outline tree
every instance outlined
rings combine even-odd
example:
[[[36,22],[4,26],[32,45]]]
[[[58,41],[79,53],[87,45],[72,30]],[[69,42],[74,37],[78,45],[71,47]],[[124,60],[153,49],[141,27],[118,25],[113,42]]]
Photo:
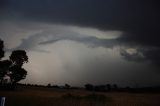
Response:
[[[50,82],[47,86],[49,89],[51,86]]]
[[[28,62],[28,57],[25,51],[23,50],[15,50],[17,51],[13,51],[10,57],[9,56],[11,63],[12,61],[12,65],[9,70],[11,73],[11,77],[10,75],[11,81],[12,83],[16,83],[20,81],[21,80],[26,78],[27,72],[23,67],[22,69],[23,64]]]
[[[16,83],[20,81],[21,80],[26,78],[27,72],[25,69],[20,67],[16,65],[12,66],[9,70],[11,72],[10,79],[11,77],[11,82],[14,83]]]
[[[14,65],[22,67],[23,64],[28,62],[28,56],[27,56],[25,51],[23,50],[15,50],[17,51],[13,51],[10,57],[10,59]]]
[[[12,64],[11,61],[7,60],[2,60],[4,61],[0,61],[0,80],[2,84],[3,79],[6,74],[8,74],[7,71],[8,69],[9,71],[9,68],[11,65]]]
[[[23,50],[17,50],[13,51],[9,57],[9,60],[1,60],[1,58],[5,57],[4,56],[4,52],[5,53],[3,49],[4,47],[3,42],[4,41],[0,40],[0,82],[1,85],[4,84],[4,78],[6,81],[5,77],[9,78],[10,82],[8,82],[12,85],[14,85],[21,80],[26,78],[27,72],[23,67],[22,69],[23,64],[28,62],[28,58],[27,53]]]
[[[91,91],[95,90],[94,89],[94,86],[91,84],[85,84],[85,89]]]
[[[3,48],[4,48],[3,42],[0,38],[0,60],[3,56],[4,58],[4,52]]]
[[[107,86],[108,91],[111,91],[111,85],[109,84],[105,85]]]
[[[118,85],[117,84],[113,84],[113,89],[117,90],[118,89]]]
[[[65,84],[64,88],[67,89],[69,89],[71,86],[69,84]]]

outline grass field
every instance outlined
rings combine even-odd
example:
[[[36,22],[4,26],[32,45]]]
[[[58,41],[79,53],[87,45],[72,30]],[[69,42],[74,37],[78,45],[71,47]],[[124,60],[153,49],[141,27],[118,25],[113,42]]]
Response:
[[[98,92],[91,92],[81,89],[74,90],[72,89],[67,90],[63,89],[59,89],[35,87],[21,87],[14,91],[0,91],[0,96],[5,96],[6,98],[6,105],[4,106],[160,106],[160,93],[137,93],[119,92],[106,92],[102,93]]]

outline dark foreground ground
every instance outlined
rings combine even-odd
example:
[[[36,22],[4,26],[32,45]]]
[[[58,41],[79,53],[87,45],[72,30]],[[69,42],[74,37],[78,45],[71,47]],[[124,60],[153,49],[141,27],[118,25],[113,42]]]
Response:
[[[19,87],[17,90],[13,91],[0,91],[0,96],[5,96],[6,98],[6,102],[5,106],[160,106],[160,93],[138,93],[120,92],[91,92],[81,89],[76,89],[78,90],[71,89],[67,90],[63,89],[43,88],[39,87]]]

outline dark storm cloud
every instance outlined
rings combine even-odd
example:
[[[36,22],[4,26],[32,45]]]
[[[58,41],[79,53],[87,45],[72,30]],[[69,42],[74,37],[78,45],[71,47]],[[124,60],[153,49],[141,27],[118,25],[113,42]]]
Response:
[[[124,48],[126,49],[122,48],[120,51],[120,53],[122,57],[125,57],[123,58],[129,61],[141,62],[148,61],[152,63],[152,64],[158,66],[159,68],[160,62],[160,49],[158,48],[140,48],[142,47],[135,49],[135,52],[131,53],[128,51],[126,51],[130,49]]]
[[[151,60],[152,60],[153,63],[159,66],[160,64],[160,49],[155,48],[157,49],[145,50],[143,52],[144,56]]]
[[[157,0],[148,1],[146,0],[112,0],[13,0],[8,0],[6,1],[8,4],[8,8],[10,8],[10,12],[16,12],[22,17],[28,19],[39,21],[59,23],[68,24],[73,24],[77,25],[95,27],[106,30],[112,29],[113,30],[121,30],[126,32],[130,34],[130,36],[125,37],[125,39],[134,41],[147,45],[151,45],[160,46],[159,41],[158,43],[159,29],[159,25],[160,21],[159,20],[160,16],[159,15],[160,11],[159,10],[159,6]]]
[[[88,45],[90,47],[99,47],[112,48],[118,46],[120,47],[120,55],[125,59],[129,61],[141,62],[148,61],[158,66],[160,65],[160,49],[155,47],[151,47],[140,45],[134,42],[129,43],[124,40],[120,39],[122,38],[106,39],[103,38],[103,39],[92,36],[88,36],[80,35],[77,33],[70,31],[64,32],[64,34],[59,31],[56,32],[56,30],[48,30],[32,35],[29,37],[25,39],[22,39],[21,44],[17,47],[12,49],[24,49],[30,51],[47,52],[45,53],[50,52],[41,49],[37,49],[37,46],[41,45],[39,46],[47,45],[55,43],[59,41],[68,40],[74,41]]]
[[[140,46],[137,48],[136,49],[137,45],[130,45],[132,46],[128,46],[128,48],[120,49],[120,55],[125,59],[129,61],[141,62],[148,61],[153,63],[154,65],[159,66],[160,64],[160,48],[153,48]],[[122,47],[126,45],[125,42],[122,42],[118,39],[101,39],[94,37],[86,37],[88,38],[75,39],[74,40],[82,43],[86,43],[87,44],[91,46],[89,47],[98,47],[96,46],[100,47],[113,48],[115,46],[122,46]],[[131,49],[129,48],[135,48],[136,52],[134,53],[129,53],[128,54],[127,49]],[[55,40],[50,40],[52,41],[42,42],[39,44],[48,44],[56,42]],[[73,39],[69,39],[72,40],[73,40]]]
[[[31,50],[36,50],[36,46],[41,45],[46,45],[55,43],[59,41],[65,40],[69,40],[79,42],[85,44],[86,44],[91,47],[98,47],[102,46],[100,47],[113,48],[115,46],[122,44],[122,42],[121,42],[117,39],[102,39],[92,36],[88,36],[82,35],[78,33],[70,31],[66,31],[65,33],[65,29],[63,30],[58,31],[56,30],[49,30],[43,31],[39,33],[32,35],[29,37],[25,39],[23,39],[21,40],[21,44],[17,47],[13,49],[25,49],[30,51]],[[64,31],[64,33],[61,33],[61,31]]]
[[[5,5],[6,1],[4,0],[0,0],[0,7],[3,7]]]
[[[117,45],[118,41],[115,39],[102,39],[94,37],[84,37],[78,38],[80,37],[75,38],[77,37],[73,38],[72,37],[64,39],[62,38],[63,39],[58,39],[54,40],[53,38],[53,40],[45,41],[46,42],[41,42],[38,44],[43,45],[54,43],[60,40],[71,40],[86,44],[87,44],[91,47],[98,47],[96,46],[100,47],[99,46],[110,48],[112,48]]]
[[[126,33],[120,38],[112,40],[103,39],[99,39],[95,37],[81,38],[76,38],[73,36],[65,36],[52,39],[48,41],[39,41],[38,44],[46,44],[53,43],[57,41],[65,39],[69,40],[73,40],[89,44],[93,46],[99,46],[112,47],[115,45],[126,45],[130,47],[134,46],[135,47],[140,46],[140,48],[147,47],[148,51],[144,50],[138,51],[145,57],[139,57],[139,54],[130,55],[126,52],[122,50],[121,53],[122,56],[126,57],[127,60],[138,61],[146,60],[146,58],[153,60],[157,63],[160,56],[159,54],[159,50],[150,49],[150,47],[155,47],[160,48],[159,37],[159,28],[160,20],[159,22],[160,17],[159,12],[160,14],[159,4],[157,0],[147,1],[149,0],[13,0],[0,0],[0,6],[7,9],[8,14],[12,17],[17,16],[20,18],[28,20],[44,22],[53,23],[57,23],[82,26],[98,28],[104,30],[119,30]],[[37,36],[33,37],[23,40],[19,48],[29,48],[36,43],[35,42],[31,43],[26,43],[33,40],[37,38]]]
[[[121,49],[120,52],[121,56],[125,57],[123,58],[129,61],[136,61],[137,62],[142,61],[146,61],[147,60],[145,56],[144,58],[143,52],[140,52],[139,50],[134,53],[130,53],[126,51],[128,50],[124,49]]]

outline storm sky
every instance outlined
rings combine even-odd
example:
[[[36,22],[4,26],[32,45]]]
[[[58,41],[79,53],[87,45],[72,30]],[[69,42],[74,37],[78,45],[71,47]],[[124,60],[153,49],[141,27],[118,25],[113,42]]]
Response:
[[[105,84],[109,83],[113,84],[115,83],[121,86],[155,86],[160,85],[160,45],[159,38],[160,12],[158,0],[148,1],[150,0],[0,0],[0,38],[5,42],[6,58],[10,55],[11,51],[22,49],[26,50],[29,57],[29,63],[24,65],[24,67],[28,72],[27,78],[21,82],[23,83],[44,84],[49,84],[47,83],[62,85],[66,83],[76,86],[82,86],[87,83],[98,84]]]

